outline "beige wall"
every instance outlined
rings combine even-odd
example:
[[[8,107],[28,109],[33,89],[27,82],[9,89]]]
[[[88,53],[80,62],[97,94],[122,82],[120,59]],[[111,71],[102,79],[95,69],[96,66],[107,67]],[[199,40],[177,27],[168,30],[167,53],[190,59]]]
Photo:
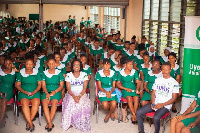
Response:
[[[43,16],[44,22],[52,19],[53,23],[56,21],[63,21],[67,20],[69,15],[76,16],[76,20],[79,24],[83,16],[86,20],[87,19],[88,13],[87,9],[85,9],[85,6],[77,6],[69,5],[51,4],[46,4],[44,5],[43,6],[43,10],[44,18]],[[9,9],[11,16],[18,17],[26,17],[28,20],[29,18],[29,14],[39,14],[39,5],[37,4],[9,4]]]
[[[130,40],[133,35],[136,35],[137,38],[136,38],[140,43],[141,38],[142,22],[142,16],[143,4],[143,0],[129,0],[129,6],[127,6],[127,19],[126,36],[126,40]]]

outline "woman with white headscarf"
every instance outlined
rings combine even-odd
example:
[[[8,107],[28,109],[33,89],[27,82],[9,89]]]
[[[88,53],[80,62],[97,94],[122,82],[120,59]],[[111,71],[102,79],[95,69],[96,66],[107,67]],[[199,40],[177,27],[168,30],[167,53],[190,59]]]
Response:
[[[150,61],[154,60],[157,55],[158,57],[157,51],[156,53],[154,45],[151,45],[149,48],[149,52],[148,50],[149,53]]]
[[[168,62],[168,56],[171,51],[172,50],[168,47],[167,46],[164,50],[164,54],[165,55],[161,56],[160,61],[161,63]]]

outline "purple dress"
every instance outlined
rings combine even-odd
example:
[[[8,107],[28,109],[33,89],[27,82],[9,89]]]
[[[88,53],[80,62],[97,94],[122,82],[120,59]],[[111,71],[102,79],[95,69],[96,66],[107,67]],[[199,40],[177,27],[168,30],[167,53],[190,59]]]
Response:
[[[62,123],[61,125],[64,130],[66,130],[71,126],[75,127],[75,128],[80,130],[84,132],[89,131],[90,131],[91,127],[90,126],[90,115],[91,109],[90,100],[85,93],[84,95],[83,95],[78,103],[76,103],[71,95],[67,93],[64,98],[62,104]],[[83,88],[83,85],[84,81],[88,80],[88,77],[86,73],[82,72],[80,72],[80,76],[77,78],[74,77],[72,72],[71,72],[66,75],[66,79],[65,80],[66,82],[70,82],[71,88],[72,93],[76,96],[78,96],[81,92]]]

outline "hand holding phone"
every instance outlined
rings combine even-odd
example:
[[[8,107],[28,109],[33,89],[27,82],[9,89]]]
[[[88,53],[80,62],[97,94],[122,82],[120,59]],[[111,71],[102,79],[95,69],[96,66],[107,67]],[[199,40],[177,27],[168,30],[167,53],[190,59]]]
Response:
[[[6,97],[6,93],[1,93],[1,97],[4,98]]]

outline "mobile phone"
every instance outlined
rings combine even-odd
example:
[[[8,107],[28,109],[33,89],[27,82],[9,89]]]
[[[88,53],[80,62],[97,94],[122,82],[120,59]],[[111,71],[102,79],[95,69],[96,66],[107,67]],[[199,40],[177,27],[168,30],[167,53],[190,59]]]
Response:
[[[153,104],[152,104],[153,108],[157,105]]]
[[[1,97],[4,98],[6,97],[6,93],[2,93]]]

